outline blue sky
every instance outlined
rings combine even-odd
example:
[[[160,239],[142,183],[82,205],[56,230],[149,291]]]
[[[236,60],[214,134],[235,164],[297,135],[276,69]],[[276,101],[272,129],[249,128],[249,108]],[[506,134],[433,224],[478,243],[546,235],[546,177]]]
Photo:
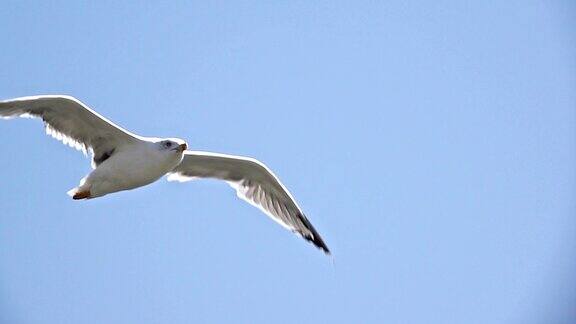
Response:
[[[52,93],[72,94],[120,125],[142,135],[185,138],[194,149],[253,156],[266,163],[284,182],[334,252],[334,261],[268,219],[255,208],[237,199],[229,186],[212,180],[178,184],[161,181],[140,189],[85,202],[72,201],[65,193],[90,171],[88,158],[44,135],[39,120],[0,121],[0,323],[575,323],[576,231],[576,165],[576,7],[568,1],[322,1],[174,2],[170,4],[100,2],[96,3],[4,1],[0,13],[0,98]]]

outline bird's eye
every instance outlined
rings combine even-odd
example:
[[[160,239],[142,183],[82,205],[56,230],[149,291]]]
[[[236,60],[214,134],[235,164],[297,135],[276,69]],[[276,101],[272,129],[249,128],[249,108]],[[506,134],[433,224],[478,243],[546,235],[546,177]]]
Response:
[[[172,144],[171,142],[167,142],[163,145],[167,148],[169,148],[173,145]]]

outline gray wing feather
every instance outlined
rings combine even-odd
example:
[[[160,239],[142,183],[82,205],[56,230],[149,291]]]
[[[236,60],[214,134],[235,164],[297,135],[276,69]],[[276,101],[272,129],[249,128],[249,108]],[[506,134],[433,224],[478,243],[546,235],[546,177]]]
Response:
[[[140,137],[125,130],[103,117],[75,98],[61,95],[46,95],[38,96],[23,97],[4,101],[0,101],[0,117],[4,118],[25,117],[41,118],[45,125],[46,133],[68,145],[84,152],[90,151],[93,155],[93,168],[101,163],[112,155],[119,145],[139,141]]]
[[[278,179],[264,164],[251,158],[198,151],[186,151],[182,162],[169,174],[168,181],[185,181],[197,178],[214,178],[227,181],[236,191],[238,196],[261,210],[285,228],[298,234],[328,254],[330,251],[318,233],[310,223],[286,188],[282,185]]]

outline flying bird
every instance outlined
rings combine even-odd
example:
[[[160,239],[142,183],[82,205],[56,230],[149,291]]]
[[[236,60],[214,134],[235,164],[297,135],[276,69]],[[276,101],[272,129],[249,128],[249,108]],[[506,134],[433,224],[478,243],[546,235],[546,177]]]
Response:
[[[299,235],[329,255],[329,249],[289,192],[269,168],[257,160],[247,157],[189,150],[186,142],[182,139],[172,138],[143,137],[130,132],[116,125],[94,111],[74,97],[61,95],[44,95],[16,98],[0,102],[0,118],[27,117],[42,118],[47,134],[72,147],[92,155],[92,171],[80,181],[79,186],[67,192],[74,200],[98,198],[111,193],[137,188],[155,182],[166,174],[169,181],[186,181],[196,178],[213,178],[226,181],[235,189],[238,196],[258,208],[285,228]]]

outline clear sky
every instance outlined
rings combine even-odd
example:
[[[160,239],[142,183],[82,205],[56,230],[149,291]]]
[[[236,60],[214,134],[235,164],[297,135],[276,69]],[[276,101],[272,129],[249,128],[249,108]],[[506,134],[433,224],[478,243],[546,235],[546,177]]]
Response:
[[[392,1],[206,1],[153,4],[149,2],[3,1],[0,13],[0,99],[37,94],[72,94],[123,127],[144,136],[182,137],[195,149],[252,156],[266,163],[291,191],[334,253],[333,261],[244,202],[224,182],[204,181],[176,184],[162,180],[150,186],[89,201],[72,201],[65,193],[90,171],[89,159],[45,135],[39,120],[0,120],[0,323],[518,323],[576,323],[576,6],[569,1]]]

